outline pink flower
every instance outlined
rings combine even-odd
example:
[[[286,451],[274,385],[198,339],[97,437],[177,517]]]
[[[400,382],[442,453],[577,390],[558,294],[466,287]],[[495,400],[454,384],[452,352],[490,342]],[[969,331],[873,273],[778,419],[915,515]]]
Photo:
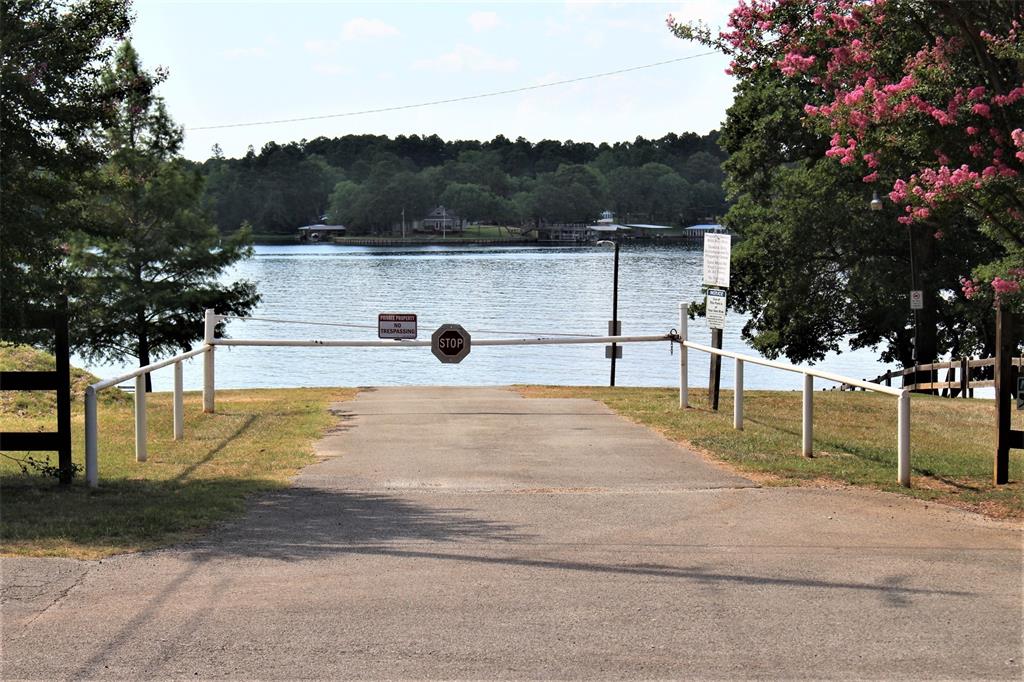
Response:
[[[1020,283],[1013,280],[1005,280],[996,275],[991,284],[997,295],[1014,294],[1020,292]]]
[[[981,103],[977,103],[972,106],[972,112],[984,118],[990,118],[990,108],[987,104]]]

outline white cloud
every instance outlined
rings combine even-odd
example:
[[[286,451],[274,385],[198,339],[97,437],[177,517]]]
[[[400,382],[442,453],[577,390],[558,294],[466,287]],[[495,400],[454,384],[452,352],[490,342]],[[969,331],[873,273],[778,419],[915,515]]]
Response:
[[[508,72],[518,70],[519,62],[513,58],[502,59],[486,53],[479,48],[462,44],[458,44],[453,51],[431,58],[416,60],[413,64],[413,68],[423,70],[434,70],[448,72],[462,72],[466,71],[479,72],[491,71]]]
[[[347,40],[382,38],[388,38],[398,36],[400,33],[397,28],[378,19],[370,19],[359,17],[348,21],[343,25],[342,34],[343,38]]]
[[[222,51],[222,55],[228,59],[244,59],[265,57],[268,53],[265,47],[240,47],[226,49]]]
[[[681,7],[665,14],[670,14],[678,21],[683,23],[695,21],[701,21],[714,28],[725,28],[729,13],[736,4],[734,0],[684,0]]]
[[[337,76],[352,74],[355,70],[350,66],[342,64],[330,63],[318,63],[313,65],[313,71],[318,74],[326,76]]]
[[[495,28],[500,23],[496,12],[488,11],[477,11],[470,14],[468,21],[474,32],[481,32]]]
[[[319,56],[328,56],[336,52],[339,46],[336,41],[314,40],[308,40],[304,42],[304,49],[311,54]]]

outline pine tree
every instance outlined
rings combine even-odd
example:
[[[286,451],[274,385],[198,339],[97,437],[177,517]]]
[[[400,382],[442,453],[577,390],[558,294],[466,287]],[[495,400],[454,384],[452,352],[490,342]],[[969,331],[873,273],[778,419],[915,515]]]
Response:
[[[114,112],[112,124],[104,131],[109,159],[96,174],[103,191],[83,209],[94,227],[91,234],[82,233],[71,245],[69,262],[82,275],[76,303],[75,345],[86,357],[116,360],[133,355],[142,367],[162,355],[187,350],[202,336],[203,309],[216,308],[219,312],[244,315],[260,300],[254,284],[246,281],[224,283],[221,278],[228,267],[251,253],[251,239],[248,229],[223,238],[201,207],[202,178],[179,157],[183,131],[173,123],[155,89],[167,75],[159,69],[153,75],[144,71],[130,42],[120,46],[113,64],[103,76],[107,88],[125,93]]]

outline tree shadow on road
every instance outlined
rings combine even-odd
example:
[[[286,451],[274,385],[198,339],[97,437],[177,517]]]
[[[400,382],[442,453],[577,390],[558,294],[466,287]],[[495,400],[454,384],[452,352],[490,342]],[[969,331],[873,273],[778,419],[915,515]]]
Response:
[[[430,506],[385,494],[327,490],[314,488],[294,487],[262,495],[254,500],[244,518],[223,527],[209,536],[191,544],[188,548],[200,560],[234,556],[254,557],[291,561],[320,558],[357,551],[365,547],[397,542],[464,543],[468,542],[511,543],[533,537],[519,531],[516,526],[479,517],[466,509]]]
[[[243,557],[295,562],[349,555],[376,556],[516,568],[537,571],[539,580],[548,572],[629,576],[690,582],[723,587],[847,590],[878,595],[888,607],[909,607],[914,596],[971,597],[969,592],[913,586],[903,574],[869,581],[772,573],[759,575],[754,571],[737,571],[721,566],[677,565],[634,562],[636,554],[625,545],[618,561],[589,561],[585,559],[534,557],[525,549],[539,538],[515,525],[481,517],[479,511],[422,503],[385,494],[303,488],[291,488],[260,496],[244,519],[184,548],[197,563]]]

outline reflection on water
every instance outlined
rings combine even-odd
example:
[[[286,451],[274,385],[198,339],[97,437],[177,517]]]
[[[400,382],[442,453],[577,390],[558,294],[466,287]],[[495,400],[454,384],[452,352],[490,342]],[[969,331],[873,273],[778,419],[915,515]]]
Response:
[[[256,256],[236,266],[230,277],[256,281],[264,300],[254,316],[361,326],[335,327],[248,321],[230,321],[227,332],[234,338],[299,339],[376,339],[376,319],[380,312],[416,313],[419,317],[419,338],[426,339],[442,323],[460,323],[478,338],[512,337],[519,332],[605,335],[611,311],[613,254],[609,248],[479,247],[472,246],[372,248],[313,244],[256,247]],[[218,388],[387,385],[500,385],[518,383],[601,385],[608,382],[609,369],[602,344],[569,346],[475,347],[461,364],[441,365],[427,348],[219,348],[216,356]],[[619,314],[624,334],[662,334],[677,326],[679,302],[699,299],[702,262],[700,248],[627,245],[620,252]],[[670,343],[626,344],[616,370],[618,385],[676,386],[679,356],[670,356]],[[820,367],[860,379],[884,372],[869,349],[828,357]],[[745,370],[746,385],[752,388],[801,388],[799,375],[749,365]],[[690,351],[691,386],[707,385],[708,359],[704,353]],[[744,318],[730,312],[724,342],[726,348],[748,350],[739,338]],[[186,389],[201,388],[201,359],[185,364]],[[689,323],[691,340],[709,344],[710,335],[703,319]],[[173,374],[168,368],[154,374],[154,390],[169,390]],[[732,360],[723,361],[723,386],[732,386]],[[113,376],[120,367],[91,367],[100,376]]]

